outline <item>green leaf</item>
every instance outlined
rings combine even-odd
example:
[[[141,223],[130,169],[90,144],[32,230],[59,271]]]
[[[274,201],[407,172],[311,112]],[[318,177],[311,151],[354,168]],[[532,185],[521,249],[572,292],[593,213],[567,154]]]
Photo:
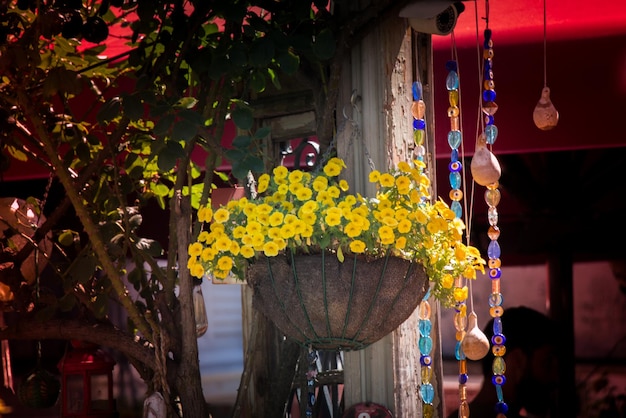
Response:
[[[183,120],[182,120],[175,123],[172,133],[172,138],[175,140],[189,140],[193,138],[197,134],[197,130],[198,126],[196,124]]]
[[[264,126],[260,128],[254,133],[254,139],[258,139],[257,140],[265,138],[270,134],[271,130],[272,129],[268,126]]]
[[[239,135],[234,138],[232,142],[232,146],[236,148],[245,148],[249,147],[252,142],[252,138],[250,136],[246,135]]]
[[[255,67],[260,68],[266,68],[271,62],[274,57],[275,47],[273,41],[269,38],[261,38],[255,41],[251,47],[250,60],[250,64]]]
[[[161,183],[156,183],[158,184],[151,183],[150,189],[154,192],[156,196],[164,197],[168,196],[170,189],[165,185]]]
[[[246,157],[247,153],[246,152],[239,149],[230,149],[225,152],[226,157],[232,164],[236,164],[237,161],[241,161],[242,160]]]
[[[163,254],[163,249],[159,242],[151,239],[142,238],[137,242],[136,246],[139,250],[144,251],[153,257],[157,257]]]
[[[178,116],[188,122],[195,125],[199,126],[203,126],[205,122],[204,116],[200,113],[193,110],[185,109],[178,112]]]
[[[345,259],[341,246],[340,245],[337,249],[337,257],[339,261],[339,262],[343,263]]]
[[[194,108],[197,105],[198,101],[196,98],[187,96],[182,98],[176,103],[175,108],[190,109]]]
[[[300,63],[300,58],[291,51],[288,50],[283,52],[278,55],[277,60],[280,67],[285,73],[290,75],[296,73],[299,67]]]
[[[119,97],[115,97],[104,103],[97,115],[98,122],[103,125],[108,121],[113,120],[119,116],[121,111],[121,101]]]
[[[122,101],[124,114],[131,120],[135,121],[141,119],[144,114],[144,108],[142,103],[140,99],[135,95],[124,95]]]
[[[175,118],[174,114],[167,114],[159,119],[155,124],[153,131],[155,135],[162,136],[166,136],[174,122]]]
[[[28,159],[27,155],[19,149],[18,149],[11,145],[7,145],[6,148],[9,154],[14,158],[20,161],[27,161]]]
[[[261,71],[253,71],[250,77],[250,88],[254,91],[260,93],[264,91],[266,87],[266,81],[264,73]]]
[[[237,127],[243,130],[249,130],[252,128],[254,120],[252,111],[249,107],[245,106],[237,106],[233,112],[232,112],[231,116],[234,122]]]
[[[58,241],[61,245],[67,247],[73,244],[75,239],[77,235],[74,231],[70,230],[65,230],[59,234]]]
[[[129,218],[129,224],[132,229],[136,229],[137,228],[142,224],[143,218],[141,214],[135,214]]]
[[[71,278],[73,282],[80,283],[85,283],[92,279],[94,274],[96,270],[97,265],[96,258],[90,255],[80,255],[72,264],[66,274]]]
[[[313,46],[313,51],[318,58],[322,60],[326,60],[332,58],[334,54],[336,49],[336,45],[334,37],[330,29],[323,29],[316,37]]]

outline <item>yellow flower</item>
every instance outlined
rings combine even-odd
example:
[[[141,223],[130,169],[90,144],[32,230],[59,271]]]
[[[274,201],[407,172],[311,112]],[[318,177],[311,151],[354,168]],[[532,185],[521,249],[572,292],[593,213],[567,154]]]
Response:
[[[351,242],[350,241],[349,247],[351,252],[356,253],[354,254],[359,254],[364,252],[366,248],[366,246],[364,242],[360,240],[355,240]]]
[[[202,253],[203,247],[199,242],[195,242],[195,243],[190,244],[188,248],[188,252],[189,256],[193,257],[197,257],[198,256]]]
[[[329,161],[324,167],[323,172],[329,177],[335,177],[339,175],[341,171],[341,166],[332,162],[333,161]]]
[[[209,233],[206,231],[201,231],[197,239],[198,242],[207,242],[209,239]]]
[[[442,287],[446,289],[451,289],[454,283],[454,279],[452,275],[448,273],[447,273],[443,275],[441,281]]]
[[[405,249],[407,241],[406,237],[398,237],[396,240],[395,245],[396,249],[402,250]]]
[[[279,212],[275,212],[270,215],[269,220],[269,225],[273,226],[277,226],[282,224],[284,219],[284,217],[283,213]]]
[[[225,235],[221,235],[216,241],[215,244],[215,248],[219,250],[220,251],[227,251],[230,249],[231,245],[231,241],[229,237]]]
[[[374,170],[370,172],[368,178],[370,183],[378,183],[381,174],[378,170]]]
[[[217,251],[218,250],[213,247],[210,247],[206,248],[202,251],[201,258],[203,262],[207,262],[212,260],[215,258]]]
[[[410,220],[408,219],[402,219],[398,224],[397,228],[398,232],[403,234],[407,233],[411,230],[412,224]]]
[[[229,271],[231,270],[233,265],[233,261],[231,257],[227,256],[223,256],[222,258],[221,256],[217,262],[217,265],[220,270]]]
[[[311,198],[313,193],[311,189],[306,187],[301,187],[296,193],[296,198],[300,201],[309,201]]]
[[[406,189],[408,192],[411,183],[410,179],[406,176],[402,175],[395,179],[395,182],[398,189]]]
[[[392,228],[388,226],[382,226],[378,229],[378,233],[382,244],[387,245],[391,244],[395,241],[395,236]]]
[[[455,288],[454,290],[454,294],[453,294],[455,302],[461,302],[465,301],[468,297],[468,290],[467,286],[463,286],[465,287]]]
[[[288,224],[284,224],[280,229],[280,237],[284,239],[287,239],[292,238],[295,234],[295,225],[294,223],[290,223]]]
[[[328,181],[327,177],[317,176],[313,182],[313,190],[314,190],[319,193],[320,192],[325,190],[328,186]]]
[[[197,263],[195,264],[194,264],[189,268],[191,276],[198,278],[202,278],[203,277],[205,273],[204,268],[201,264]]]
[[[212,220],[213,212],[211,207],[209,206],[204,206],[200,208],[199,208],[197,216],[198,216],[198,221],[200,222],[207,223],[211,221]]]
[[[245,245],[243,246],[242,246],[240,250],[240,254],[247,259],[252,258],[255,256],[255,251],[251,246]]]
[[[262,193],[266,191],[269,185],[270,181],[270,176],[267,174],[263,174],[259,177],[257,185],[257,191],[258,193]]]
[[[411,167],[410,166],[407,162],[403,161],[400,161],[397,166],[400,171],[405,173],[409,173],[411,171]]]
[[[349,190],[349,185],[347,181],[343,179],[339,181],[339,188],[343,191],[345,192]]]
[[[284,166],[278,166],[273,169],[274,178],[277,180],[285,179],[287,177],[288,173],[288,169]]]
[[[269,257],[273,257],[278,255],[279,248],[277,244],[273,241],[269,241],[263,245],[263,252],[265,256]]]
[[[228,221],[230,214],[228,210],[224,208],[219,208],[215,213],[213,219],[214,217],[215,222],[222,223]]]
[[[237,239],[241,239],[246,233],[246,228],[240,225],[239,225],[234,228],[232,233],[233,237]]]
[[[339,208],[329,208],[324,219],[325,219],[326,224],[330,226],[336,226],[340,224],[342,216],[341,211]]]
[[[344,231],[348,237],[352,238],[356,237],[360,235],[362,231],[361,224],[360,224],[356,222],[350,222],[345,226]]]
[[[379,182],[381,186],[386,187],[393,187],[395,183],[395,179],[394,176],[388,173],[383,173],[380,177]]]

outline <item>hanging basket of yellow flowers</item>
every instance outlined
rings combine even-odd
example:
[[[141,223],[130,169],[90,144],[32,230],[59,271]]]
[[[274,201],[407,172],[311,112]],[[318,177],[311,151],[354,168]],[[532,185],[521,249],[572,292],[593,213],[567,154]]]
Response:
[[[445,306],[451,306],[455,300],[465,300],[466,295],[455,294],[454,281],[459,275],[474,280],[477,270],[484,270],[484,262],[477,249],[463,243],[464,224],[442,200],[432,202],[429,195],[429,181],[422,161],[402,162],[394,169],[387,172],[371,171],[368,180],[377,186],[376,196],[371,198],[349,193],[349,184],[339,177],[346,164],[340,158],[331,158],[317,174],[279,166],[258,178],[255,198],[233,201],[213,211],[210,204],[198,209],[198,219],[205,227],[189,248],[188,267],[192,275],[199,278],[208,273],[218,280],[233,275],[253,288],[253,306],[270,318],[283,333],[308,347],[332,350],[359,350],[380,339],[395,329],[411,315],[428,290]]]

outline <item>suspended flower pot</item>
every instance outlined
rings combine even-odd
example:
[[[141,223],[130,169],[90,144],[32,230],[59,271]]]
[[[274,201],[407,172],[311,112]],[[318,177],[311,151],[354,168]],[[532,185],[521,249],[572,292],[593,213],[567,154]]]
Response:
[[[365,257],[351,257],[340,263],[335,254],[327,253],[308,255],[295,255],[289,254],[275,257],[263,257],[248,268],[247,281],[253,290],[253,306],[273,321],[284,334],[304,345],[323,350],[359,350],[379,340],[393,331],[410,316],[424,296],[428,287],[428,277],[420,264],[396,257],[389,256],[368,261]]]

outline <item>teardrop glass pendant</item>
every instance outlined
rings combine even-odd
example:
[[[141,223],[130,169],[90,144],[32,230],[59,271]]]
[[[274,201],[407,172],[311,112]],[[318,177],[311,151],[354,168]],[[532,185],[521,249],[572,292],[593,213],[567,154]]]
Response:
[[[542,130],[550,130],[557,126],[559,118],[559,113],[551,101],[550,96],[550,91],[549,87],[544,87],[542,90],[541,96],[533,112],[533,121],[538,128]]]
[[[195,284],[193,288],[193,293],[192,297],[194,313],[195,324],[196,330],[196,335],[198,338],[204,335],[208,328],[208,319],[206,307],[204,299],[200,282]]]
[[[489,341],[486,336],[478,326],[477,321],[477,315],[473,312],[471,312],[468,317],[468,329],[461,343],[462,349],[468,359],[473,360],[480,360],[488,353],[490,346]]]

